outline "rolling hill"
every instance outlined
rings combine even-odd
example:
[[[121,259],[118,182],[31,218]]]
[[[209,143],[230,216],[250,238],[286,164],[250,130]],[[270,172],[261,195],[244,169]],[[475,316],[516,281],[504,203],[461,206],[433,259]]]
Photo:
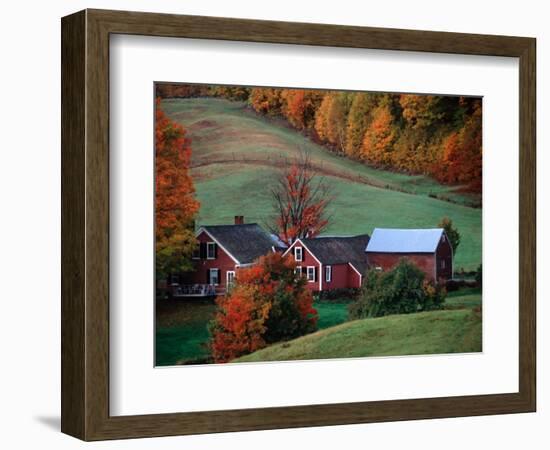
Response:
[[[276,118],[268,118],[257,115],[242,103],[213,98],[164,99],[161,106],[167,114],[186,128],[192,140],[192,174],[201,208],[199,218],[201,224],[231,224],[235,215],[244,215],[247,222],[268,223],[272,213],[269,187],[279,169],[302,150],[308,151],[315,168],[330,184],[336,197],[332,205],[332,221],[326,234],[351,234],[371,233],[374,227],[434,227],[444,215],[450,217],[462,235],[462,240],[455,259],[455,269],[475,270],[481,261],[481,209],[466,206],[471,199],[465,194],[458,193],[455,188],[441,185],[426,176],[414,176],[376,169],[333,154]],[[444,201],[433,196],[452,200]]]
[[[360,357],[460,353],[481,352],[482,346],[481,313],[468,309],[457,309],[388,316],[380,318],[356,320],[332,327],[286,342],[274,345],[237,359],[231,362],[284,361],[338,358],[342,355],[349,357]]]

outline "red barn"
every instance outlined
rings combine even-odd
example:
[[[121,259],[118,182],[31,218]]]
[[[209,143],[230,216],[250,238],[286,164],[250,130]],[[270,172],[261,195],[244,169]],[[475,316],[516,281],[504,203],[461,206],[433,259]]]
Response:
[[[365,234],[351,237],[320,237],[308,239],[298,239],[286,250],[285,254],[292,254],[297,265],[296,271],[307,278],[309,288],[314,291],[319,291],[343,288],[360,288],[367,265],[365,249],[369,241],[369,236]]]
[[[389,229],[375,228],[366,249],[367,263],[369,268],[374,268],[385,271],[392,268],[403,258],[408,259],[423,271],[428,279],[432,281],[452,279],[453,273],[453,249],[443,228],[429,229]]]
[[[271,252],[278,251],[281,244],[277,239],[266,232],[257,224],[244,224],[243,216],[235,216],[235,225],[215,225],[201,226],[196,233],[199,246],[193,255],[194,271],[186,274],[184,278],[184,285],[178,288],[175,293],[176,296],[204,296],[225,293],[227,287],[232,284],[239,269],[253,265],[258,258]]]

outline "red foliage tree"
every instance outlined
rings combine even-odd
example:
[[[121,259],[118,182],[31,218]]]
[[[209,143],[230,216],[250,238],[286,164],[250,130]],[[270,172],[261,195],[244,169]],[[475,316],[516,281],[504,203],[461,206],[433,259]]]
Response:
[[[227,295],[217,300],[217,312],[210,328],[211,336],[210,348],[214,361],[219,363],[230,361],[238,357],[258,350],[273,342],[297,337],[315,330],[317,323],[317,313],[313,306],[313,296],[307,288],[305,279],[295,274],[295,264],[290,256],[283,257],[280,253],[271,253],[259,259],[258,264],[250,268],[242,269],[238,272],[235,286]]]
[[[189,269],[192,252],[196,244],[193,228],[193,222],[200,205],[195,196],[195,191],[192,179],[189,173],[191,154],[190,142],[183,127],[169,119],[160,107],[160,99],[157,99],[155,115],[155,227],[156,249],[156,264],[157,276],[165,276],[172,271],[179,271]]]
[[[481,103],[476,103],[473,108],[473,113],[468,118],[464,126],[457,132],[451,133],[445,140],[443,144],[443,154],[441,163],[436,168],[432,174],[440,181],[447,183],[464,183],[468,190],[475,192],[481,192],[482,184],[482,128]]]

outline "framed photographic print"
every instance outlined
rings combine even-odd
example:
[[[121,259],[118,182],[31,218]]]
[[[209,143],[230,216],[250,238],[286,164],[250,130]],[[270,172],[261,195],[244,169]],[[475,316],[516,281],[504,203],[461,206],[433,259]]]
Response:
[[[62,431],[85,440],[110,439],[478,415],[535,411],[535,382],[535,38],[525,38],[95,10],[85,10],[62,19]]]

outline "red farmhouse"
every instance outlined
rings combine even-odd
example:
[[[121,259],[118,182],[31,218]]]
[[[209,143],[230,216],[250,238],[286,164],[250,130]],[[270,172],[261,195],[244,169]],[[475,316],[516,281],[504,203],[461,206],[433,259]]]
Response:
[[[366,254],[368,267],[386,271],[395,266],[402,257],[409,260],[422,270],[426,275],[427,279],[434,281],[451,279],[453,274],[453,249],[443,228],[429,229],[387,229],[375,228],[366,249]]]
[[[257,224],[243,224],[243,216],[235,216],[235,225],[223,225],[201,226],[196,233],[199,245],[193,256],[195,270],[186,277],[191,284],[184,285],[181,295],[193,295],[198,296],[224,293],[227,287],[233,284],[237,271],[241,268],[253,265],[258,258],[268,253],[280,250],[280,243],[277,239],[266,232]]]
[[[298,239],[286,250],[285,254],[292,254],[297,266],[296,271],[307,278],[309,288],[314,291],[320,291],[341,288],[361,288],[362,278],[366,271],[367,266],[365,249],[369,241],[369,236],[365,234],[351,237],[321,237],[306,239]]]
[[[256,224],[244,224],[243,216],[235,216],[235,225],[216,225],[200,227],[196,234],[199,245],[193,256],[195,270],[184,275],[184,285],[173,284],[172,295],[177,296],[207,296],[225,293],[227,288],[234,282],[239,269],[255,264],[258,258],[270,252],[280,251],[292,256],[296,264],[296,272],[308,279],[307,287],[313,291],[322,291],[343,288],[360,288],[367,269],[390,270],[403,258],[410,260],[426,274],[427,279],[436,281],[451,279],[453,274],[453,250],[444,229],[375,229],[371,237],[367,234],[349,237],[323,237],[298,239],[288,248],[275,236],[268,233]]]

